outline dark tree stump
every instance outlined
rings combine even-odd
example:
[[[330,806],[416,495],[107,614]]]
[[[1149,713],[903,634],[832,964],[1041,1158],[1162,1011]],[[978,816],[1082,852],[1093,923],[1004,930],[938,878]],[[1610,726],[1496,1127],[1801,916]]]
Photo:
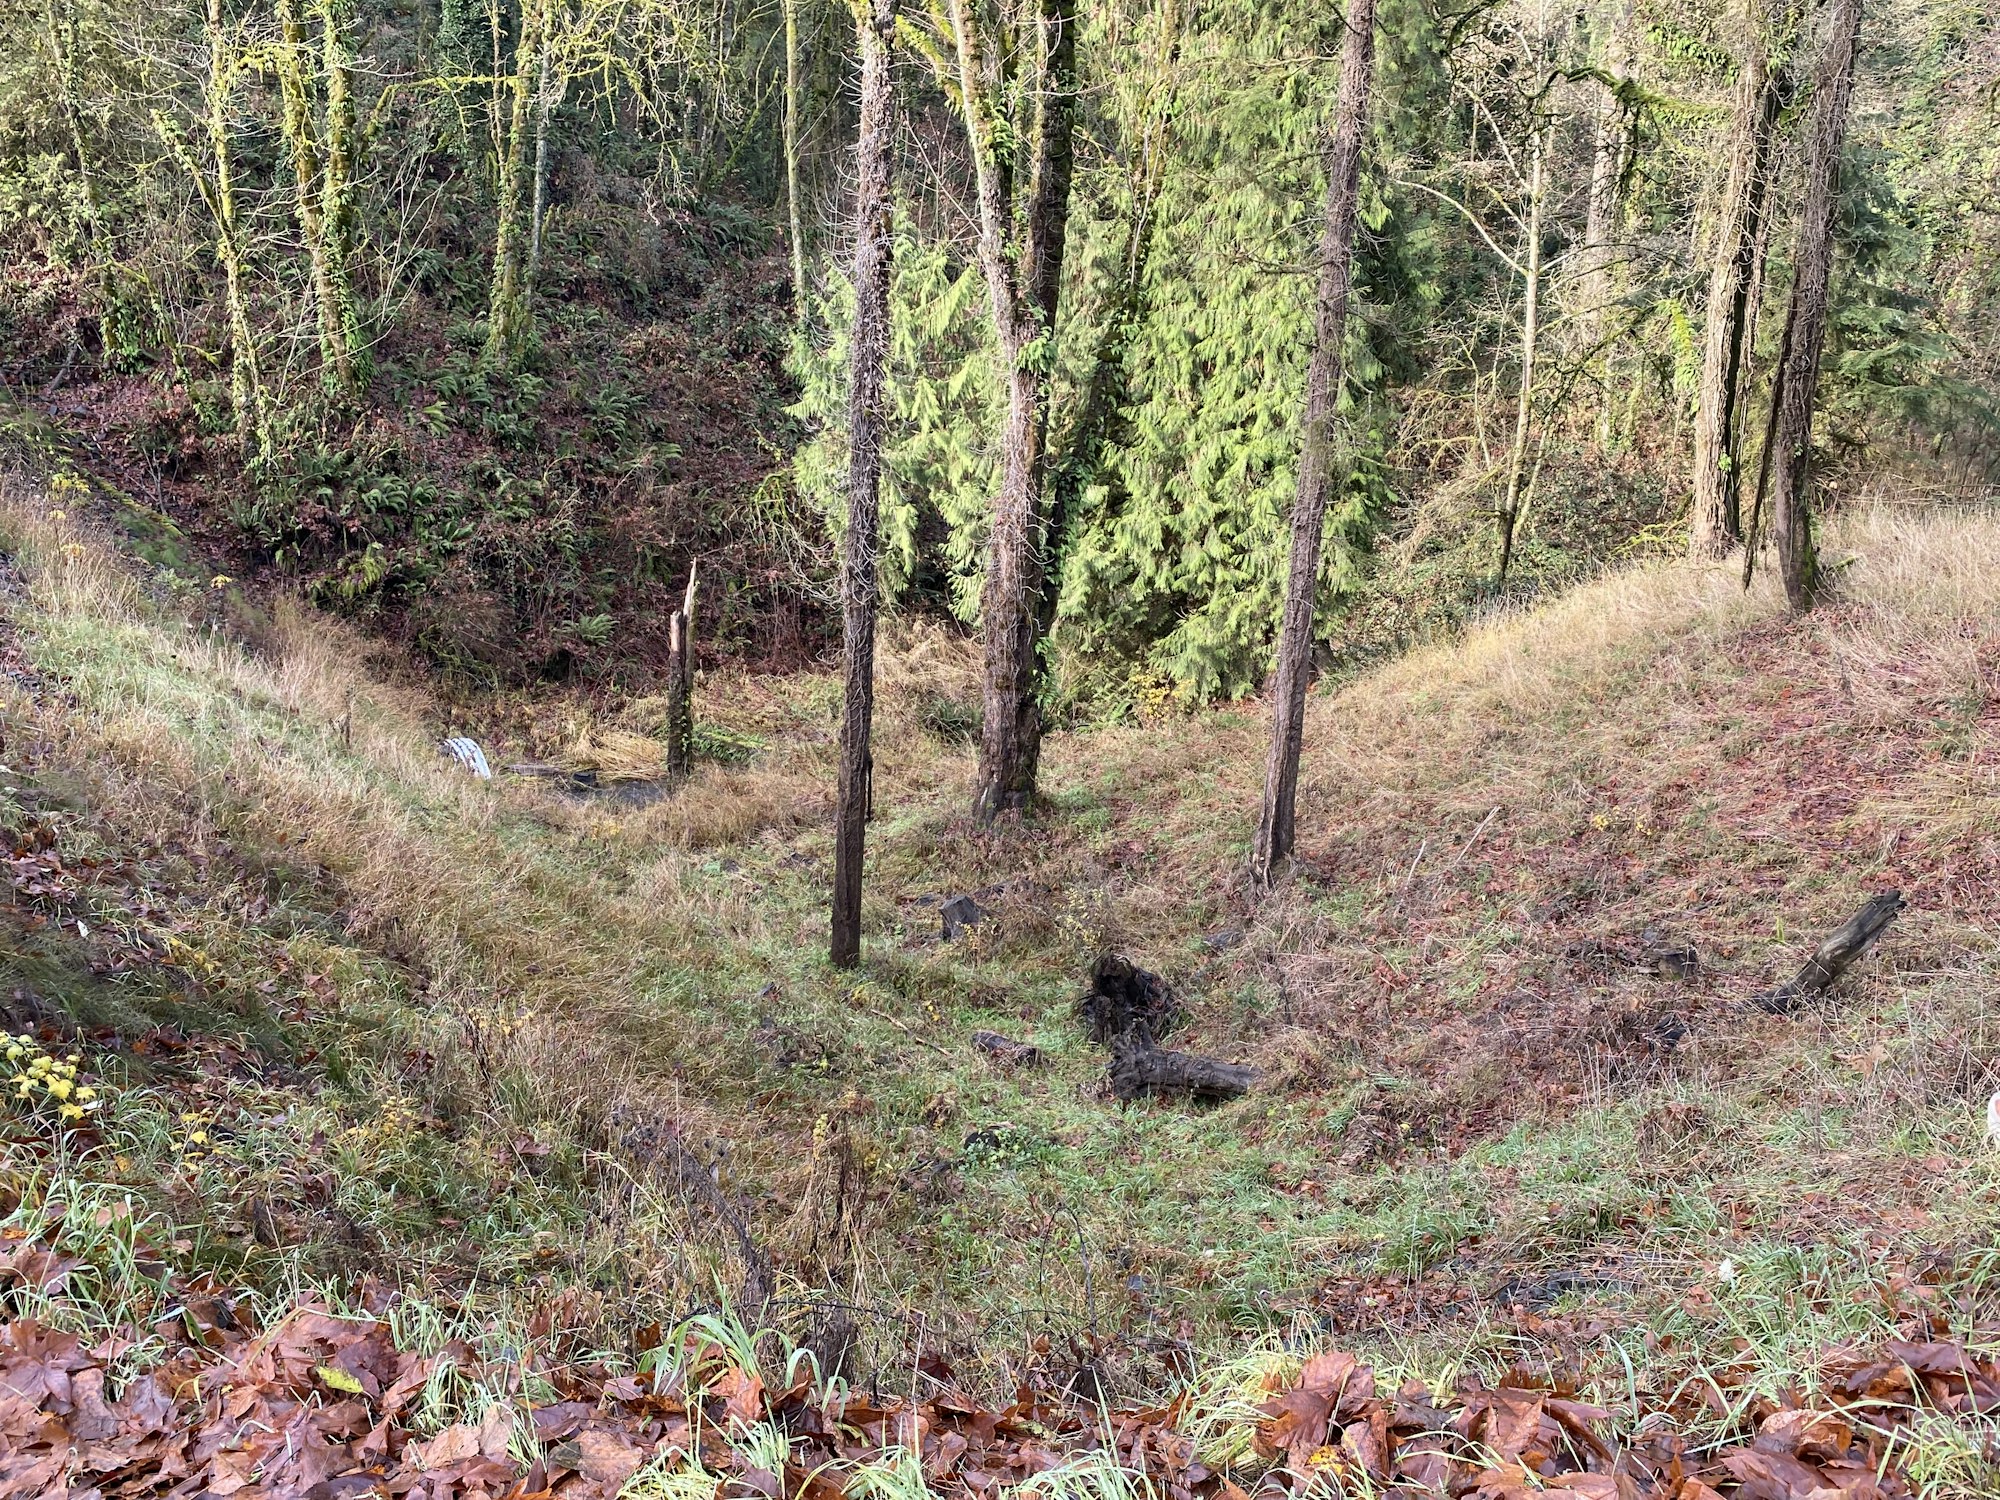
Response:
[[[1753,1003],[1768,1014],[1790,1014],[1829,989],[1851,965],[1864,955],[1903,908],[1904,902],[1898,890],[1877,894],[1839,928],[1825,938],[1795,978],[1756,998]]]
[[[1093,967],[1091,990],[1080,1000],[1080,1012],[1093,1043],[1115,1046],[1130,1043],[1150,1048],[1181,1019],[1181,1006],[1164,980],[1115,954],[1104,954]]]
[[[1198,1055],[1133,1044],[1118,1048],[1108,1073],[1113,1094],[1126,1103],[1146,1095],[1219,1101],[1239,1097],[1258,1080],[1255,1068]]]

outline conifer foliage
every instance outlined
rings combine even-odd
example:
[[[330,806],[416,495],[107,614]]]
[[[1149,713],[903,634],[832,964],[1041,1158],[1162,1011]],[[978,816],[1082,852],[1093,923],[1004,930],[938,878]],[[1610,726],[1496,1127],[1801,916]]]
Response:
[[[883,345],[876,584],[882,601],[977,629],[985,662],[974,807],[986,819],[1032,803],[1045,723],[1168,713],[1278,685],[1284,721],[1297,686],[1640,552],[1777,547],[1790,593],[1811,598],[1813,507],[1871,475],[1965,498],[2000,473],[1995,93],[2000,81],[1994,1],[1871,10],[1857,31],[1847,1],[1375,3],[1373,86],[1351,192],[1329,179],[1328,108],[1342,93],[1338,16],[1304,0],[932,0],[898,19],[893,234]],[[451,668],[485,676],[596,674],[661,649],[675,588],[700,551],[734,651],[784,616],[791,663],[827,653],[851,492],[858,43],[840,6],[673,0],[443,0],[434,14],[376,0],[40,0],[0,9],[0,358],[9,391],[54,409],[65,386],[126,382],[97,403],[195,519],[326,604],[390,624]],[[1344,194],[1355,224],[1338,335],[1323,318],[1323,205]],[[747,393],[727,438],[710,398],[731,382]]]

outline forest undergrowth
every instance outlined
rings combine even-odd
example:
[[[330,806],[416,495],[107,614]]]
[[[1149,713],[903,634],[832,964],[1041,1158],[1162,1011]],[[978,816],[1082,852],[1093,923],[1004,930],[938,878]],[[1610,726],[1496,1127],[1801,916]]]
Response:
[[[1027,1384],[1127,1405],[1206,1380],[1245,1431],[1306,1350],[1334,1343],[1441,1391],[1514,1369],[1623,1407],[1639,1392],[1729,1391],[1720,1416],[1825,1390],[1824,1350],[1880,1342],[1920,1316],[1985,1347],[2000,1207],[1983,1110],[2000,1081],[1993,922],[2000,869],[2000,520],[1855,505],[1831,530],[1838,595],[1802,620],[1726,566],[1644,564],[1400,659],[1314,699],[1295,879],[1260,903],[1242,880],[1262,751],[1257,717],[1232,708],[1060,735],[1045,752],[1046,808],[1028,823],[976,828],[966,812],[978,664],[965,641],[910,627],[882,657],[866,968],[846,975],[823,965],[837,679],[710,672],[698,686],[704,761],[667,795],[510,776],[478,783],[435,749],[441,734],[473,732],[499,766],[641,721],[646,709],[515,695],[446,705],[384,648],[291,602],[253,600],[185,558],[136,559],[109,539],[130,501],[13,474],[0,511],[0,810],[14,898],[0,909],[8,1030],[43,1082],[11,1099],[3,1200],[14,1309],[91,1339],[204,1316],[255,1329],[303,1300],[347,1309],[394,1291],[405,1344],[629,1366],[660,1329],[707,1308],[770,1324],[872,1389],[926,1394],[926,1357],[984,1398]],[[1261,1085],[1222,1108],[1116,1104],[1074,1005],[1100,952],[1119,951],[1169,979],[1189,1012],[1172,1044],[1255,1064]],[[1909,906],[1873,954],[1820,1005],[1772,1016],[1754,1004],[1869,894],[1897,888]],[[1947,1422],[1896,1462],[1931,1493],[1977,1493],[1986,1436]],[[1034,1045],[1040,1066],[1006,1068],[970,1045],[980,1028]],[[483,1411],[471,1388],[411,1429],[428,1438]],[[938,906],[966,893],[984,918],[945,942]]]

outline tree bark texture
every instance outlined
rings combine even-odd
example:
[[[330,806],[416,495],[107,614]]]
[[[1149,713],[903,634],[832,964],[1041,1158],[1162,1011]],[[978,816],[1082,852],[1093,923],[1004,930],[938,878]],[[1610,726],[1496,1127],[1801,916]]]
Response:
[[[343,14],[332,0],[311,0],[322,32],[317,50],[308,43],[295,0],[278,0],[278,47],[269,54],[278,85],[280,127],[291,157],[295,192],[295,214],[307,257],[323,375],[327,388],[338,396],[352,395],[361,384],[359,319],[351,284],[356,215],[352,179],[356,122],[352,86],[353,63],[341,31]],[[324,116],[314,118],[315,71],[324,101]]]
[[[1047,464],[1049,366],[1067,234],[1077,101],[1075,0],[1046,0],[1009,47],[988,48],[971,0],[953,0],[952,15],[961,100],[975,163],[980,227],[979,252],[1006,375],[1008,405],[1001,436],[1002,476],[994,506],[982,594],[983,714],[975,816],[988,821],[1004,810],[1025,808],[1034,795],[1041,734],[1037,640],[1040,595],[1045,586],[1047,518],[1043,501]],[[988,67],[1009,54],[1026,54],[1034,68],[1028,86],[1033,102],[1019,146],[1003,145],[992,99]],[[1004,134],[1012,141],[1022,133],[1010,120]]]
[[[45,37],[54,62],[59,106],[73,156],[83,206],[82,227],[85,246],[92,258],[99,260],[100,288],[106,271],[97,188],[84,123],[85,110],[77,79],[80,28],[74,0],[44,0]]]
[[[850,339],[848,516],[842,549],[844,704],[837,794],[830,958],[837,967],[854,967],[859,961],[865,831],[872,804],[872,727],[875,640],[879,581],[878,534],[880,474],[884,442],[885,370],[888,355],[895,120],[891,63],[898,0],[870,0],[858,15],[862,60],[861,96],[856,153],[857,174],[854,267],[855,311]]]
[[[241,449],[247,461],[268,462],[274,453],[271,411],[261,372],[257,345],[248,310],[228,122],[241,63],[225,27],[221,0],[207,0],[207,37],[209,52],[205,123],[214,166],[203,195],[217,224],[216,257],[225,275],[225,303],[230,328],[232,401]],[[204,181],[195,167],[196,182]]]
[[[1788,1014],[1825,992],[1857,961],[1866,954],[1905,906],[1899,891],[1891,890],[1872,897],[1846,922],[1827,936],[1794,978],[1755,999],[1755,1005],[1772,1014]]]
[[[1259,1076],[1255,1068],[1204,1056],[1141,1045],[1121,1047],[1115,1052],[1108,1074],[1111,1091],[1121,1102],[1130,1102],[1147,1095],[1215,1102],[1239,1097],[1255,1085]]]
[[[531,292],[538,275],[541,257],[547,192],[551,117],[554,103],[551,62],[552,49],[546,29],[539,51],[536,97],[536,122],[534,170],[530,217],[530,241],[527,262],[527,283]]]
[[[666,737],[666,768],[669,774],[684,775],[692,771],[694,742],[692,704],[695,653],[693,621],[698,579],[698,566],[692,563],[682,605],[669,618],[669,642],[665,723]]]
[[[1613,242],[1618,226],[1631,134],[1628,112],[1621,92],[1632,71],[1633,0],[1620,0],[1614,8],[1606,43],[1604,67],[1613,84],[1599,102],[1593,126],[1592,164],[1587,197],[1583,266],[1580,274],[1583,314],[1580,320],[1586,347],[1594,349],[1603,342],[1602,330],[1615,288]]]
[[[1505,586],[1524,500],[1528,449],[1533,424],[1535,389],[1539,365],[1540,308],[1543,274],[1542,244],[1546,170],[1545,145],[1553,131],[1538,132],[1532,141],[1528,199],[1520,368],[1515,427],[1510,450],[1507,484],[1498,515],[1499,531],[1498,582]]]
[[[1861,19],[1861,0],[1829,0],[1826,16],[1827,33],[1815,75],[1805,144],[1806,195],[1794,260],[1794,278],[1774,413],[1771,516],[1786,597],[1795,612],[1811,608],[1819,584],[1811,527],[1811,426],[1827,319],[1841,163],[1853,85]]]
[[[1344,17],[1345,33],[1335,125],[1324,149],[1326,196],[1319,255],[1313,350],[1308,369],[1297,484],[1291,516],[1289,565],[1273,693],[1273,722],[1264,793],[1253,847],[1252,874],[1260,884],[1272,883],[1294,848],[1296,799],[1313,644],[1313,624],[1328,493],[1334,478],[1337,407],[1343,376],[1343,347],[1352,283],[1352,249],[1357,213],[1361,154],[1373,77],[1375,0],[1350,0]]]
[[[1728,167],[1721,204],[1705,314],[1703,361],[1695,424],[1691,547],[1696,556],[1719,558],[1741,541],[1739,429],[1748,355],[1754,344],[1766,211],[1783,86],[1782,76],[1769,66],[1777,18],[1767,0],[1749,0],[1741,70],[1733,108]]]
[[[807,270],[799,155],[800,61],[798,9],[801,0],[783,0],[785,67],[783,134],[789,236],[795,309],[802,314],[805,305]]]
[[[525,346],[529,329],[525,246],[521,222],[529,189],[530,119],[533,83],[539,67],[538,56],[545,39],[548,0],[531,0],[522,13],[513,71],[509,84],[511,103],[505,152],[500,171],[488,333],[485,356],[490,364],[511,365]]]

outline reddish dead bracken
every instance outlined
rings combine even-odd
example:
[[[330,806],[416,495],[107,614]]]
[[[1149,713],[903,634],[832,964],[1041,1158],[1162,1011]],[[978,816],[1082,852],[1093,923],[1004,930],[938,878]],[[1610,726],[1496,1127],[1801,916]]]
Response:
[[[165,1352],[134,1374],[137,1330],[93,1344],[26,1318],[0,1324],[0,1497],[235,1497],[239,1500],[338,1500],[369,1495],[454,1500],[615,1497],[646,1464],[713,1474],[717,1500],[836,1500],[856,1467],[911,1453],[935,1494],[984,1500],[1088,1452],[1107,1450],[1165,1500],[1244,1500],[1316,1492],[1507,1499],[1548,1492],[1610,1500],[1894,1500],[1912,1494],[1895,1461],[1908,1420],[1920,1410],[1948,1420],[2000,1409],[2000,1361],[1976,1354],[1926,1320],[1912,1339],[1827,1354],[1817,1401],[1752,1402],[1737,1442],[1698,1452],[1679,1434],[1697,1412],[1666,1407],[1614,1415],[1568,1391],[1513,1378],[1491,1387],[1470,1376],[1446,1394],[1413,1382],[1385,1394],[1372,1369],[1345,1352],[1316,1353],[1260,1407],[1252,1468],[1226,1473],[1203,1464],[1181,1423],[1184,1404],[1110,1411],[1023,1389],[1008,1404],[981,1403],[949,1382],[926,1400],[881,1399],[800,1379],[780,1388],[695,1336],[653,1376],[586,1366],[536,1367],[526,1383],[519,1364],[489,1362],[462,1343],[425,1355],[396,1348],[387,1320],[301,1306],[262,1331],[241,1328],[225,1299],[188,1295],[178,1316],[150,1332]],[[418,1426],[423,1392],[446,1371],[468,1388],[514,1393],[438,1431]],[[19,1241],[8,1250],[8,1282],[52,1290],[68,1270],[63,1257]],[[741,1441],[747,1429],[766,1422],[790,1439],[782,1472],[767,1469],[771,1444]]]

